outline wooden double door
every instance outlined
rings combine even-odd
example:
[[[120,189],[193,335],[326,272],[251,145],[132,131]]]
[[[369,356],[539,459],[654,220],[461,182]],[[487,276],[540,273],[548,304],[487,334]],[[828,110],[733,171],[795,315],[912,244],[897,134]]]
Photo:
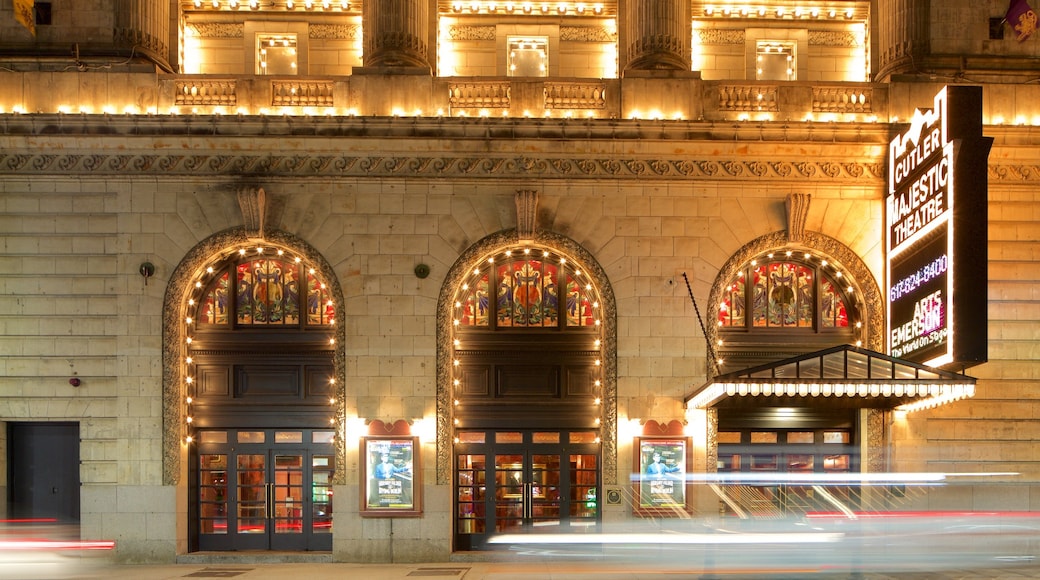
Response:
[[[193,480],[198,543],[199,550],[294,550],[331,551],[332,538],[334,451],[332,431],[307,429],[230,429],[201,431],[199,435]]]
[[[455,548],[459,550],[494,549],[489,542],[493,537],[519,533],[563,533],[587,531],[600,522],[600,464],[599,445],[585,432],[498,432],[462,432],[456,448]]]

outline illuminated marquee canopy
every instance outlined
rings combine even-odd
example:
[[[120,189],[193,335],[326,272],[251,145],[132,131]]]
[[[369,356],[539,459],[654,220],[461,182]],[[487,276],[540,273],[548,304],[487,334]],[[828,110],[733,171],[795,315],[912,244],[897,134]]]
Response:
[[[889,155],[889,189],[886,201],[886,230],[888,309],[888,349],[891,356],[936,367],[967,367],[987,361],[987,328],[986,305],[987,257],[987,181],[986,166],[992,139],[982,136],[982,87],[952,86],[943,88],[934,98],[934,109],[916,112],[907,131],[891,141]]]

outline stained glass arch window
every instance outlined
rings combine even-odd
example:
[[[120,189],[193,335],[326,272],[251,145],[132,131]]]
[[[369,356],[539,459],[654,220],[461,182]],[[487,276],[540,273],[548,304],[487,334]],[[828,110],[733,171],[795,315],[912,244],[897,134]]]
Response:
[[[864,337],[863,308],[854,283],[841,267],[824,257],[809,252],[771,251],[752,259],[739,269],[722,289],[715,313],[718,339],[715,352],[720,369],[726,372],[775,361],[802,353],[842,344],[862,345]]]
[[[856,302],[851,298],[855,288],[847,281],[841,269],[833,266],[825,259],[813,259],[812,255],[797,256],[790,252],[781,255],[769,254],[760,259],[753,260],[740,269],[725,287],[718,311],[717,323],[721,330],[774,329],[794,329],[817,330],[848,328],[859,323]]]
[[[600,306],[588,273],[568,259],[550,250],[526,247],[506,250],[473,268],[458,292],[454,310],[456,329],[467,329],[556,328],[565,329],[598,328],[600,324]]]
[[[288,258],[283,255],[269,257],[261,255],[251,256],[236,254],[237,258],[227,260],[210,271],[212,277],[201,298],[196,317],[201,328],[238,327],[300,327],[333,325],[335,321],[335,311],[328,287],[317,275],[314,269],[306,267],[300,258]]]

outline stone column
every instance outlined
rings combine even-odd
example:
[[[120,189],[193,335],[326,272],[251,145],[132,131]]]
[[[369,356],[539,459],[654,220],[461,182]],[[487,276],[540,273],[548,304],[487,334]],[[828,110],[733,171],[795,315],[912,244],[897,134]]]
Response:
[[[692,67],[691,58],[691,8],[689,0],[627,0],[622,4],[621,36],[627,58],[623,70],[667,70],[690,71]]]
[[[919,63],[927,56],[929,35],[930,2],[918,0],[878,0],[876,13],[887,16],[879,19],[878,64],[875,82],[886,82],[893,75],[915,72],[915,61]]]
[[[364,67],[419,67],[430,68],[428,45],[430,4],[430,0],[364,0],[362,17],[364,56]]]
[[[114,8],[115,26],[113,33],[113,42],[120,52],[149,58],[153,60],[161,67],[171,71],[169,50],[170,44],[170,9],[171,3],[167,0],[116,0]]]

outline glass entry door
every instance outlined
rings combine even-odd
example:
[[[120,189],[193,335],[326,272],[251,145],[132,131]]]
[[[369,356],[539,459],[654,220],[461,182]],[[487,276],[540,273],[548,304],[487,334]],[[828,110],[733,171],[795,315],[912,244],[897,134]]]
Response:
[[[456,468],[456,550],[490,549],[487,540],[496,535],[519,533],[565,533],[586,531],[599,523],[599,450],[594,438],[577,433],[472,432],[460,435],[460,441],[471,441],[457,445]]]
[[[505,533],[520,532],[528,528],[545,528],[554,532],[560,527],[561,485],[561,455],[557,453],[539,454],[524,453],[520,454],[494,454],[494,509],[495,531]]]
[[[333,449],[331,431],[296,430],[292,431],[231,430],[199,432],[195,494],[197,502],[199,550],[331,550]]]

